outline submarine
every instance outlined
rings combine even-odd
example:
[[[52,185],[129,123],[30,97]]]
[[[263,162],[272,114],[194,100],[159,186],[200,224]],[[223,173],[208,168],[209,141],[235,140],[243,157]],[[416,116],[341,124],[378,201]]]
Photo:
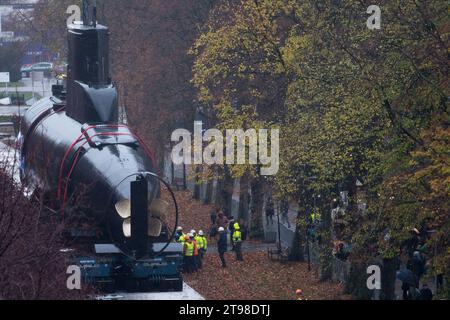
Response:
[[[119,123],[118,92],[111,80],[109,66],[109,28],[97,23],[95,6],[91,15],[88,0],[83,1],[83,21],[76,21],[68,26],[68,65],[66,85],[57,84],[52,87],[52,96],[38,101],[24,114],[20,128],[20,175],[23,182],[37,190],[55,214],[68,225],[68,235],[76,248],[79,242],[84,250],[72,250],[68,261],[81,267],[84,281],[110,292],[120,289],[132,291],[159,290],[182,290],[182,249],[180,244],[172,242],[178,220],[178,208],[175,197],[169,185],[159,176],[154,155],[142,138],[126,125]],[[161,184],[166,186],[175,205],[175,224],[170,229],[168,219],[168,204],[161,199]]]

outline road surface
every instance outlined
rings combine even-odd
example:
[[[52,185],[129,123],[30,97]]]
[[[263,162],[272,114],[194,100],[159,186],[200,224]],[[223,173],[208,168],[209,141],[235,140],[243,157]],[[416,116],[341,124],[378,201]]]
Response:
[[[27,78],[21,80],[24,86],[20,87],[8,87],[8,93],[15,93],[17,89],[18,93],[30,92],[34,92],[33,91],[43,97],[51,97],[52,93],[51,89],[52,85],[56,83],[56,80],[52,79],[46,79],[42,82],[35,82],[34,89],[31,83],[31,79]],[[6,106],[0,105],[0,116],[10,115],[17,114],[23,114],[30,106],[21,106],[19,111],[19,106]],[[6,89],[4,87],[0,87],[0,93],[4,93]]]
[[[30,107],[26,106],[21,106],[20,108],[17,106],[1,106],[0,104],[0,116],[8,116],[16,114],[18,115],[20,113],[22,116],[28,109]]]
[[[103,300],[146,300],[144,301],[153,300],[174,300],[178,301],[183,300],[183,301],[188,300],[205,300],[201,295],[188,285],[184,284],[182,292],[165,292],[143,293],[118,293],[110,295],[100,296],[96,299]]]
[[[18,93],[29,92],[33,92],[33,91],[44,97],[50,97],[51,95],[51,89],[52,85],[56,83],[56,80],[52,79],[46,79],[45,78],[43,82],[34,82],[34,88],[31,82],[31,79],[27,78],[25,78],[20,81],[24,84],[23,85],[22,87],[8,87],[8,92],[12,93],[16,92],[16,89]],[[5,92],[6,88],[3,86],[0,88],[0,92]]]

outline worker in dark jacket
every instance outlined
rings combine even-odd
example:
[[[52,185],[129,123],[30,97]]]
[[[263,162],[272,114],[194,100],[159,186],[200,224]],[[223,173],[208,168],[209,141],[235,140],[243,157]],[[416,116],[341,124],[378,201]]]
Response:
[[[423,258],[418,250],[413,253],[413,257],[411,261],[411,270],[413,273],[416,279],[417,283],[416,287],[418,288],[419,282],[421,278],[425,271],[425,265],[423,259]]]
[[[221,227],[218,229],[219,233],[219,239],[217,244],[218,246],[219,257],[220,257],[222,263],[222,267],[225,268],[226,267],[226,263],[224,255],[227,250],[227,234],[224,228],[222,227]]]

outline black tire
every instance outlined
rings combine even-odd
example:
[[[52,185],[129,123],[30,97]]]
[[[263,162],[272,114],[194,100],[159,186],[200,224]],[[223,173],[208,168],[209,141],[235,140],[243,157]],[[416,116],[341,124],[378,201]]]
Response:
[[[183,290],[183,280],[181,275],[180,274],[180,279],[178,280],[174,286],[174,291],[177,292],[182,292]]]
[[[114,280],[112,279],[109,280],[111,281],[97,283],[96,286],[100,291],[104,293],[111,294],[116,292],[116,284]]]

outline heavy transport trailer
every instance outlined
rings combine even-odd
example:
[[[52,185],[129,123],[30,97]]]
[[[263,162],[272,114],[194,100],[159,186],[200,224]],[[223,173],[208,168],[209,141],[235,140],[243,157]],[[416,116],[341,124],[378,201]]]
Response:
[[[112,245],[96,245],[96,250],[98,253],[94,256],[83,256],[79,255],[75,252],[69,252],[67,256],[67,263],[70,265],[76,265],[80,267],[83,283],[91,285],[103,292],[108,293],[113,293],[118,291],[139,292],[144,292],[155,291],[159,292],[174,291],[183,291],[183,280],[180,272],[180,268],[182,263],[182,257],[178,254],[182,244],[172,243],[164,252],[152,258],[141,259],[137,260],[124,254]],[[154,244],[155,251],[160,251],[164,244]]]
[[[181,275],[182,251],[181,245],[171,243],[178,220],[178,206],[170,186],[156,174],[156,164],[152,153],[140,137],[124,125],[118,123],[117,91],[109,76],[109,33],[107,28],[96,23],[95,13],[91,21],[85,0],[83,22],[74,22],[68,29],[69,50],[67,88],[58,85],[53,87],[53,96],[39,101],[26,112],[22,121],[19,135],[21,143],[20,162],[20,175],[23,182],[39,191],[52,209],[52,213],[71,226],[68,235],[77,249],[68,251],[67,263],[79,265],[84,280],[105,289],[143,290],[164,289],[182,290],[182,279]],[[175,205],[175,224],[172,231],[168,226],[168,204],[160,199],[161,183],[166,186]],[[79,244],[88,251],[78,249]]]

